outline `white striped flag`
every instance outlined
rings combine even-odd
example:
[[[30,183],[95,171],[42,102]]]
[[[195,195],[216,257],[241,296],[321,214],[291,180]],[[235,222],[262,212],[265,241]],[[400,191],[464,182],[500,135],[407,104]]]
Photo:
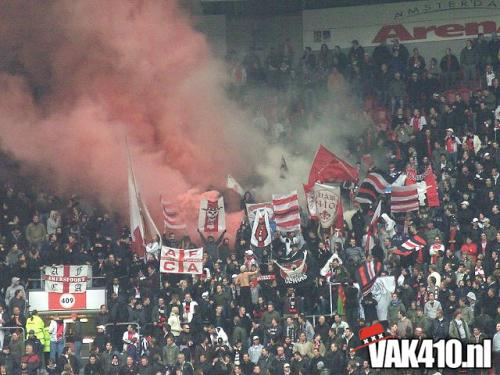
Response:
[[[161,205],[163,217],[164,222],[166,227],[170,229],[175,230],[185,229],[186,225],[182,219],[179,214],[179,208],[176,204],[169,202],[165,201],[161,195],[160,197]]]
[[[417,252],[421,249],[426,246],[427,242],[426,243],[425,239],[418,235],[415,235],[400,245],[397,249],[393,250],[393,253],[397,255],[404,256],[408,256],[415,252]]]
[[[416,184],[411,185],[399,187],[400,186],[393,186],[391,194],[391,212],[395,213],[402,212],[409,212],[418,210],[419,206],[418,192],[418,188]]]
[[[272,199],[275,222],[278,230],[282,232],[290,232],[300,230],[300,217],[298,196],[297,191],[294,191],[289,194],[285,195],[274,195],[273,193]]]

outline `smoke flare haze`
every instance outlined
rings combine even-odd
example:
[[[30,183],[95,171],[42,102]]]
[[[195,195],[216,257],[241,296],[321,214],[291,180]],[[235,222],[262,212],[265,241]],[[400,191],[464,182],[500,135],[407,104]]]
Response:
[[[52,187],[64,191],[84,191],[88,194],[96,194],[104,204],[126,213],[126,157],[124,141],[128,138],[141,191],[147,202],[156,210],[161,192],[170,200],[184,193],[183,202],[189,202],[187,195],[197,199],[200,192],[221,186],[228,171],[241,175],[249,170],[250,149],[246,140],[250,139],[244,117],[225,96],[223,88],[224,70],[212,56],[205,37],[192,29],[186,17],[172,1],[72,1],[10,2],[0,14],[0,48],[10,53],[6,60],[15,61],[20,65],[12,68],[16,74],[5,73],[0,76],[1,145],[17,158],[50,173]],[[259,145],[257,133],[250,136]],[[38,91],[42,93],[37,101],[33,100]]]
[[[345,149],[340,136],[357,131],[358,125],[343,118],[336,122],[346,103],[339,99],[343,93],[332,102],[325,118],[316,120],[314,126],[297,132],[294,144],[283,145],[267,143],[265,133],[251,127],[251,117],[228,98],[224,88],[226,77],[225,67],[212,55],[206,37],[194,30],[187,16],[178,7],[175,1],[71,0],[52,0],[43,2],[5,1],[0,12],[0,49],[5,52],[0,59],[0,116],[1,147],[19,160],[47,177],[51,189],[66,193],[80,193],[95,197],[106,207],[127,216],[127,161],[125,139],[128,140],[141,193],[160,224],[159,195],[179,201],[189,223],[194,229],[200,198],[211,196],[224,189],[226,174],[230,173],[247,187],[257,187],[258,200],[269,200],[272,193],[285,193],[299,188],[306,179],[309,164],[319,143]],[[229,233],[233,233],[241,217],[233,198],[229,211],[236,211],[227,218]],[[286,157],[290,172],[286,180],[279,177],[281,155]],[[258,89],[253,94],[256,98],[261,94]]]

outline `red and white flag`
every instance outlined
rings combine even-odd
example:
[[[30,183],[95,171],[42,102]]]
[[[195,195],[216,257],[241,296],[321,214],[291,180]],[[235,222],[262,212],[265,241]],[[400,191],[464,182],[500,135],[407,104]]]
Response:
[[[426,240],[422,237],[418,235],[414,235],[403,243],[396,249],[393,250],[393,253],[397,255],[404,256],[408,256],[423,249],[427,244]]]
[[[252,229],[251,244],[256,247],[261,248],[266,247],[270,245],[272,241],[272,235],[270,226],[269,221],[269,216],[267,210],[264,208],[257,210],[254,221]]]
[[[45,266],[43,272],[43,278],[45,287],[45,291],[57,293],[85,293],[89,272],[89,265],[58,265],[56,266]]]
[[[300,214],[298,196],[297,191],[294,191],[286,195],[274,195],[273,193],[272,199],[274,215],[277,230],[283,232],[292,232],[300,229]]]
[[[333,153],[325,148],[324,146],[320,145],[317,151],[310,170],[308,184],[311,185],[317,182],[323,183],[330,182],[339,182],[348,181],[357,182],[359,178],[359,172],[356,167],[353,166],[341,159]]]
[[[221,197],[216,201],[206,200],[202,200],[200,203],[199,217],[198,222],[198,227],[201,232],[208,233],[216,233],[224,231],[226,229],[225,220],[225,213],[223,197]]]
[[[246,204],[247,214],[248,219],[251,225],[254,221],[256,216],[256,212],[261,209],[265,209],[267,211],[269,220],[273,220],[274,219],[274,215],[273,206],[272,202],[264,202],[262,203],[258,203]]]
[[[179,213],[180,211],[178,206],[174,203],[168,202],[160,196],[161,206],[163,215],[164,223],[166,227],[172,230],[176,230],[185,229],[186,225]]]
[[[402,212],[409,212],[418,210],[419,206],[419,201],[418,188],[416,184],[406,186],[393,186],[391,193],[391,212],[395,213]]]
[[[367,230],[366,238],[365,243],[365,250],[367,254],[370,252],[375,245],[375,236],[377,235],[378,231],[378,225],[379,219],[381,215],[381,201],[379,201],[379,202]]]
[[[161,250],[160,263],[160,272],[164,273],[185,274],[202,274],[203,270],[203,248],[191,249],[180,249],[163,246]]]
[[[142,257],[145,255],[145,246],[146,242],[158,240],[161,247],[161,236],[151,216],[147,207],[142,200],[139,192],[134,173],[130,156],[129,153],[128,174],[129,211],[130,217],[130,228],[132,244],[132,251]]]
[[[243,196],[245,192],[241,185],[230,175],[227,175],[227,188],[231,189],[243,197]]]
[[[316,183],[314,186],[314,202],[316,214],[322,228],[329,228],[334,225],[339,228],[343,228],[343,211],[339,185],[329,185]]]

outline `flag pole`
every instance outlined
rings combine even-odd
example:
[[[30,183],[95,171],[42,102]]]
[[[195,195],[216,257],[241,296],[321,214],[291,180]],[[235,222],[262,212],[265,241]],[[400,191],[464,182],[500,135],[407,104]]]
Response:
[[[334,315],[333,314],[333,303],[332,288],[332,284],[329,280],[328,285],[329,283],[329,289],[330,305],[330,316]]]

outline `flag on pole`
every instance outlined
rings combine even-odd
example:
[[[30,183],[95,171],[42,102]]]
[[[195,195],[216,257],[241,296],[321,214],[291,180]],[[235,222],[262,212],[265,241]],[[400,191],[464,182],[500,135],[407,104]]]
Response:
[[[347,181],[356,182],[359,178],[359,173],[357,169],[349,164],[321,145],[317,151],[310,170],[308,184],[311,185],[317,182],[323,183],[328,182],[340,182]]]
[[[339,285],[338,288],[337,307],[337,314],[342,315],[344,315],[345,306],[346,300],[347,299],[346,296],[343,285]]]
[[[243,197],[245,191],[242,187],[231,175],[227,175],[227,188],[231,189]]]
[[[289,194],[285,195],[275,195],[273,194],[272,198],[273,208],[276,225],[278,230],[282,232],[290,232],[300,230],[300,214],[298,196],[297,191],[294,191]]]
[[[225,220],[225,211],[223,197],[220,197],[217,201],[205,200],[201,200],[200,204],[198,224],[198,228],[201,232],[208,233],[216,233],[224,231],[226,229]]]
[[[371,290],[377,278],[382,272],[382,263],[378,261],[372,261],[367,261],[358,267],[355,273],[356,279],[360,286],[362,291],[363,296],[366,296]]]
[[[287,164],[287,163],[283,155],[282,156],[280,166],[280,178],[285,179],[287,176],[289,170]]]
[[[266,247],[270,245],[272,241],[272,234],[269,219],[268,211],[264,208],[257,210],[253,224],[252,230],[251,243],[254,247],[261,248]]]
[[[175,204],[164,200],[162,196],[160,196],[160,199],[163,216],[165,226],[172,230],[176,230],[185,229],[186,225],[179,213],[179,207]]]
[[[154,241],[157,237],[161,248],[161,236],[151,216],[147,207],[142,200],[138,188],[132,164],[130,153],[127,146],[128,158],[128,183],[129,205],[130,228],[132,244],[132,251],[142,257],[145,255],[145,245],[150,241]]]
[[[378,232],[378,225],[379,219],[381,215],[381,201],[379,201],[379,202],[367,230],[365,245],[365,248],[366,254],[370,254],[369,253],[375,245],[375,237]]]
[[[139,202],[138,194],[131,164],[129,162],[128,175],[129,208],[130,219],[131,245],[132,251],[140,256],[144,256],[145,250],[144,233],[144,229]]]

